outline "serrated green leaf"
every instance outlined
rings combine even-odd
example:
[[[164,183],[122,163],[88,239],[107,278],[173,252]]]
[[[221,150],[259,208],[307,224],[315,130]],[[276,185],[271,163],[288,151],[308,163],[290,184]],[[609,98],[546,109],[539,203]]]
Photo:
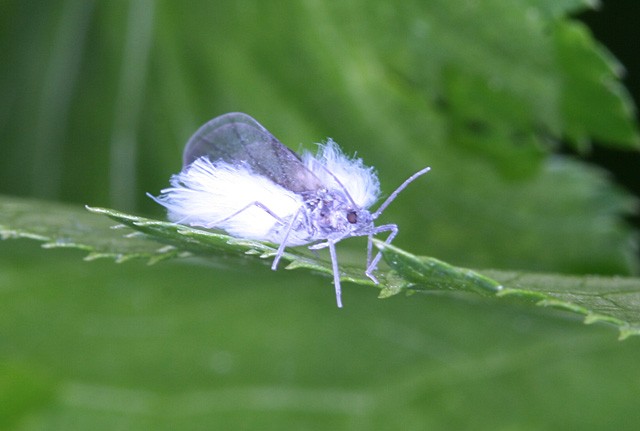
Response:
[[[120,262],[133,258],[148,259],[152,262],[177,256],[180,250],[165,247],[141,235],[125,237],[131,231],[124,231],[107,220],[95,217],[77,207],[49,202],[2,196],[0,200],[0,237],[4,239],[15,238],[27,238],[43,242],[43,248],[74,248],[89,252],[86,259],[91,260],[99,258],[112,258]]]
[[[583,276],[579,277],[554,274],[533,274],[499,271],[484,271],[484,275],[468,269],[455,267],[431,257],[417,256],[377,240],[374,244],[381,250],[386,261],[406,282],[402,289],[396,289],[393,293],[410,290],[419,292],[440,291],[454,291],[471,292],[485,296],[512,297],[541,306],[557,308],[584,316],[584,323],[605,322],[616,326],[620,332],[620,339],[624,339],[632,335],[640,335],[640,279],[616,277],[612,278]]]
[[[206,256],[224,256],[228,254],[241,258],[251,258],[258,257],[262,260],[275,257],[277,247],[263,242],[235,238],[224,234],[163,221],[140,217],[109,209],[86,207],[90,212],[106,216],[118,223],[109,222],[106,218],[96,217],[77,207],[47,202],[8,197],[0,197],[0,239],[27,238],[43,242],[43,248],[69,248],[87,251],[86,261],[110,257],[119,263],[132,259],[145,259],[151,264],[162,260],[195,255]],[[291,269],[303,268],[332,275],[331,265],[325,260],[289,250],[282,255],[282,266]],[[363,274],[363,268],[343,264],[341,279],[362,284],[374,284]]]
[[[459,292],[471,292],[487,296],[514,296],[539,305],[561,309],[585,316],[585,323],[606,322],[614,325],[620,330],[620,340],[632,335],[640,335],[640,280],[615,278],[571,277],[556,275],[537,275],[509,272],[491,272],[500,275],[494,279],[468,269],[457,267],[431,257],[418,257],[379,240],[374,240],[386,260],[394,271],[380,271],[380,298],[387,298],[404,290],[419,291],[433,290]],[[275,248],[258,241],[239,239],[211,232],[125,214],[114,210],[88,207],[89,211],[107,216],[134,229],[149,235],[156,240],[169,243],[178,248],[201,254],[210,254],[216,252],[240,251],[246,254],[260,254],[261,258],[275,256]],[[328,262],[289,252],[283,255],[283,260],[291,262],[286,269],[304,268],[331,274],[331,267]],[[362,274],[362,269],[341,265],[341,280],[367,285],[374,284]],[[607,295],[620,289],[625,292],[624,300],[616,302]]]
[[[87,207],[90,212],[103,215],[144,234],[157,241],[169,244],[177,249],[200,255],[218,255],[228,253],[252,257],[256,256],[262,259],[273,258],[277,250],[277,246],[258,241],[236,238],[224,234],[177,224],[170,222],[148,219],[127,214],[111,209]],[[312,258],[296,252],[287,251],[283,254],[281,260],[288,263],[286,269],[295,269],[302,268],[332,274],[331,264],[318,258]],[[373,284],[364,275],[362,269],[346,266],[342,266],[341,280],[356,282],[362,284]]]
[[[147,258],[150,263],[183,255],[214,256],[234,255],[238,257],[266,259],[275,256],[276,247],[257,241],[234,238],[227,235],[168,222],[144,218],[110,209],[87,207],[90,212],[105,216],[144,235],[132,235],[125,229],[114,229],[99,218],[88,217],[78,209],[55,204],[4,198],[0,202],[0,233],[3,238],[27,238],[43,241],[45,248],[76,248],[89,251],[88,260],[109,257],[121,262],[136,258]],[[470,292],[491,297],[516,297],[535,304],[562,309],[585,316],[585,322],[607,322],[619,327],[621,338],[640,334],[640,280],[619,278],[576,277],[491,271],[489,277],[468,269],[457,267],[431,257],[419,257],[376,239],[375,241],[392,270],[379,270],[379,297],[386,298],[404,291]],[[332,273],[331,265],[325,260],[300,253],[301,247],[286,252],[282,257],[287,269],[306,269],[328,274]],[[373,282],[364,276],[363,268],[341,264],[341,280],[373,287]],[[154,240],[167,245],[160,247]]]
[[[619,81],[624,69],[605,48],[597,45],[593,40],[586,26],[576,23],[567,23],[554,26],[553,35],[557,49],[557,60],[561,70],[561,80],[562,92],[561,107],[562,129],[578,149],[587,149],[592,140],[597,140],[607,146],[640,149],[637,125],[624,119],[633,117],[635,109],[631,98]]]

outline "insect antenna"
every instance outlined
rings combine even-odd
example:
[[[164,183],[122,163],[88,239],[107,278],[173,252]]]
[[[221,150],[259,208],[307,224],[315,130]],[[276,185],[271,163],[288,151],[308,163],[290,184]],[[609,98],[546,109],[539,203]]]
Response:
[[[381,214],[396,197],[402,191],[412,182],[419,177],[425,174],[430,171],[431,167],[426,167],[412,175],[399,186],[380,206],[372,215],[372,217],[374,220],[381,215]]]

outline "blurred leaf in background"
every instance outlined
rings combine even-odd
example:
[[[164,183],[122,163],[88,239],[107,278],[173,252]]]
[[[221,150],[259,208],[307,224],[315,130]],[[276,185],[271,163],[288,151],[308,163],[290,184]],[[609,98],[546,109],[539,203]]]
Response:
[[[396,201],[384,217],[401,225],[398,245],[463,265],[567,272],[630,273],[630,231],[618,222],[620,214],[630,209],[631,202],[596,169],[547,154],[561,137],[583,147],[593,135],[619,147],[638,148],[638,136],[628,95],[617,80],[618,64],[590,38],[582,24],[562,19],[562,13],[577,11],[580,2],[535,3],[489,1],[462,5],[444,1],[407,1],[400,5],[356,0],[347,2],[289,2],[284,10],[262,2],[181,3],[144,1],[130,2],[6,2],[4,49],[8,60],[3,68],[2,138],[7,154],[0,160],[2,192],[162,214],[143,192],[157,192],[180,167],[180,152],[188,137],[206,120],[228,111],[247,111],[293,149],[331,137],[378,169],[385,192],[390,193],[405,177],[428,164],[434,171]]]
[[[330,137],[377,169],[386,194],[416,170],[430,164],[432,172],[404,192],[385,213],[384,219],[401,226],[396,246],[463,266],[577,274],[630,275],[638,268],[634,232],[621,217],[636,210],[636,200],[614,184],[602,170],[555,152],[560,142],[586,152],[594,139],[612,148],[638,152],[639,138],[631,98],[619,80],[622,67],[579,21],[568,18],[592,5],[589,0],[448,2],[443,0],[262,2],[255,0],[206,2],[61,0],[57,1],[7,1],[0,3],[0,149],[0,193],[108,207],[160,216],[162,212],[143,192],[157,193],[180,168],[181,147],[200,124],[224,112],[247,111],[293,150]],[[76,253],[43,252],[17,241],[0,244],[2,294],[0,401],[16,387],[34,388],[4,415],[6,427],[18,429],[197,429],[205,424],[264,429],[305,428],[469,428],[626,428],[639,421],[636,404],[640,390],[640,374],[637,370],[638,339],[616,345],[608,331],[568,324],[550,310],[535,312],[475,300],[459,301],[438,297],[376,301],[369,291],[346,285],[350,307],[339,314],[327,297],[328,281],[296,273],[266,273],[261,265],[223,266],[160,264],[148,269],[137,264],[80,263]]]

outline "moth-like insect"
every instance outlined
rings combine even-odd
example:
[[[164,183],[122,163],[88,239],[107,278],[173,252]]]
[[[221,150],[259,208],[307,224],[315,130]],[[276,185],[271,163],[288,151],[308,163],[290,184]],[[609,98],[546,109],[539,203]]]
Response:
[[[380,193],[379,181],[373,168],[365,166],[360,158],[348,158],[330,138],[314,155],[306,151],[300,156],[285,146],[252,117],[243,113],[228,113],[215,118],[206,123],[189,139],[184,150],[182,171],[170,178],[171,187],[163,189],[159,197],[149,196],[167,209],[169,219],[176,223],[223,230],[235,237],[266,241],[279,244],[271,268],[275,270],[287,246],[308,245],[313,250],[328,248],[331,260],[337,305],[342,308],[340,276],[335,244],[347,237],[368,236],[366,275],[378,284],[374,272],[381,257],[379,252],[372,259],[372,238],[377,234],[389,232],[385,242],[389,245],[399,231],[396,224],[374,226],[374,222],[407,185],[430,170],[428,166],[409,177],[373,213],[368,209],[378,200]]]

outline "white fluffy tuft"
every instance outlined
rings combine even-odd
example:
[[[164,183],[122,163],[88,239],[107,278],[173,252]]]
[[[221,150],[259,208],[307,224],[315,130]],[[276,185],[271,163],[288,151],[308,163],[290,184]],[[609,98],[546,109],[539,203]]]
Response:
[[[378,198],[380,194],[380,186],[378,178],[372,167],[365,166],[360,158],[350,158],[343,154],[338,145],[333,140],[328,139],[327,143],[319,146],[318,152],[315,156],[307,151],[302,156],[304,164],[325,184],[331,184],[340,189],[333,176],[342,184],[355,203],[361,208],[369,208]]]
[[[276,238],[274,229],[279,222],[263,209],[251,204],[258,202],[284,220],[290,218],[304,204],[300,196],[274,183],[269,179],[251,172],[248,167],[231,165],[222,161],[212,162],[206,157],[200,157],[178,174],[172,176],[170,182],[172,187],[164,189],[156,201],[167,208],[169,219],[174,222],[188,225],[222,229],[234,236],[244,238],[279,242],[280,238]]]

